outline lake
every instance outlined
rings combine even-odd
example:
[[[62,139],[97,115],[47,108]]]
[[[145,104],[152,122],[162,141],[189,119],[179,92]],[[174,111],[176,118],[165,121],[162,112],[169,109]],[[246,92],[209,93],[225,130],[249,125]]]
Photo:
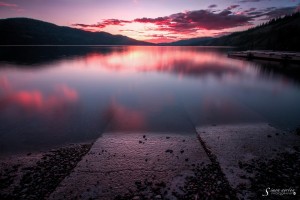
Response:
[[[38,150],[50,148],[69,143],[73,143],[91,141],[99,137],[104,133],[110,134],[151,133],[163,133],[194,134],[196,126],[266,122],[276,127],[288,130],[294,129],[300,126],[300,85],[299,71],[292,71],[300,65],[279,63],[266,61],[252,61],[235,59],[227,57],[227,52],[235,49],[211,47],[171,47],[127,46],[38,46],[34,47],[0,47],[0,153],[7,153]]]

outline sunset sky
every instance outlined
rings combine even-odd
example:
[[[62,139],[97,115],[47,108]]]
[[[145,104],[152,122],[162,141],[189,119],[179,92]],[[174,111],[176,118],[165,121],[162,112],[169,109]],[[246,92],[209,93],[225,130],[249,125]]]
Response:
[[[159,42],[168,42],[176,40],[196,37],[211,36],[220,36],[234,31],[243,30],[261,23],[272,18],[299,11],[300,0],[196,0],[0,0],[0,18],[25,17],[37,19],[61,25],[93,31],[105,31],[114,34],[120,34],[128,36],[135,39],[158,43]]]

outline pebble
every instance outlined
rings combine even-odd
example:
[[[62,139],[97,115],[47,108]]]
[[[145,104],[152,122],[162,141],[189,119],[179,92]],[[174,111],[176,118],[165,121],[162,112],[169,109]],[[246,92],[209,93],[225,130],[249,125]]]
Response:
[[[173,153],[173,150],[168,149],[164,152],[169,153]]]
[[[8,194],[7,199],[45,199],[46,196],[55,189],[60,182],[65,178],[85,154],[90,150],[91,144],[86,145],[77,145],[67,146],[56,150],[52,150],[48,153],[43,155],[43,157],[33,166],[28,167],[23,170],[20,178],[19,185],[15,185],[13,194]]]

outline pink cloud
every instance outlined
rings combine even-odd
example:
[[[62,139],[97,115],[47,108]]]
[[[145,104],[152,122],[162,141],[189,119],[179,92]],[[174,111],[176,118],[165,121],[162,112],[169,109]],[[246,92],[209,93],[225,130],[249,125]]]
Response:
[[[144,36],[152,38],[144,41],[155,43],[169,42],[173,42],[175,40],[181,39],[176,36],[170,36],[162,34],[153,34],[151,35],[146,35]]]
[[[96,24],[79,24],[81,23],[76,24],[72,24],[73,26],[85,29],[88,28],[97,28],[101,29],[107,27],[105,26],[116,25],[122,26],[125,25],[127,23],[132,23],[131,21],[115,19],[107,19],[103,20],[103,21]]]
[[[118,30],[121,32],[130,32],[136,36],[138,34],[147,38],[146,41],[155,42],[162,41],[169,41],[183,37],[183,35],[191,37],[208,36],[212,36],[219,33],[212,33],[212,31],[216,32],[220,32],[220,35],[229,29],[247,27],[254,25],[255,20],[269,20],[273,18],[285,15],[300,10],[295,6],[278,8],[274,7],[259,9],[252,7],[243,10],[239,4],[233,4],[222,10],[214,10],[210,9],[202,10],[186,11],[173,14],[166,16],[162,16],[153,18],[145,17],[137,18],[132,20],[106,19],[96,24],[75,24],[73,25],[85,30],[89,30],[96,31],[104,28],[108,26],[123,26],[132,23],[139,23],[145,25],[142,33],[137,30],[127,30],[129,29]],[[153,37],[149,38],[144,30],[149,31],[152,33],[158,33],[158,35],[164,34],[164,36],[157,37],[157,35],[153,35]],[[260,0],[244,0],[240,3],[251,2],[256,2]],[[166,36],[171,35],[177,36],[177,38],[171,38]],[[217,6],[213,4],[208,7],[210,8],[214,8]]]
[[[240,7],[240,5],[231,5],[226,9],[229,10],[230,10]]]
[[[252,18],[248,16],[244,15],[237,15],[231,12],[231,11],[227,9],[217,13],[215,13],[208,10],[200,10],[183,12],[164,17],[152,18],[139,18],[134,20],[135,22],[146,23],[151,23],[157,26],[155,29],[161,31],[165,31],[173,33],[192,33],[198,30],[220,30],[228,28],[232,28],[240,26],[249,25],[251,24]],[[233,5],[231,9],[238,6]]]
[[[4,2],[0,2],[0,7],[18,7],[18,5],[14,4],[6,3]]]
[[[252,18],[248,16],[240,14],[238,15],[230,11],[230,9],[238,8],[238,5],[233,5],[228,8],[218,13],[213,12],[209,10],[201,10],[189,11],[178,13],[173,14],[168,16],[153,18],[147,18],[145,17],[141,18],[137,18],[131,21],[126,20],[112,19],[107,19],[100,22],[96,24],[73,24],[73,25],[84,29],[91,28],[97,28],[101,29],[111,25],[117,25],[122,26],[129,23],[136,23],[153,24],[157,26],[154,30],[171,32],[174,33],[190,33],[194,32],[198,30],[220,30],[228,28],[232,28],[251,24]]]

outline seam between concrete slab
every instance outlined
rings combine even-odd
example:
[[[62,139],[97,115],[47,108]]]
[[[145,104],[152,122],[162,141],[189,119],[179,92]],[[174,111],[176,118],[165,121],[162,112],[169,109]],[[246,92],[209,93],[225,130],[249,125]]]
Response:
[[[199,141],[206,153],[212,164],[213,165],[214,165],[219,172],[221,176],[221,180],[222,179],[227,182],[225,183],[229,186],[236,197],[237,200],[237,195],[235,190],[233,189],[228,180],[226,176],[222,170],[220,164],[217,159],[216,155],[214,155],[211,151],[206,145],[206,144],[202,139],[200,136],[200,134],[197,134],[197,137]],[[195,130],[196,132],[196,129]]]
[[[184,114],[189,122],[190,122],[194,129],[194,133],[195,133],[200,143],[211,162],[214,167],[218,170],[221,176],[220,178],[224,180],[226,183],[231,189],[234,193],[235,196],[237,196],[236,193],[236,192],[231,186],[227,178],[222,170],[220,166],[220,164],[217,159],[216,155],[214,155],[206,145],[206,143],[202,139],[198,133],[196,129],[196,127],[192,120],[185,109],[183,109],[184,111],[183,115]],[[237,199],[237,197],[235,198]]]
[[[137,171],[152,172],[166,172],[171,170],[173,169],[162,170],[158,170],[152,169],[154,170],[150,169],[152,170],[142,169],[123,169],[121,170],[104,171],[89,171],[79,170],[75,172],[80,173],[88,173],[92,174],[96,173],[94,174],[101,173],[113,173],[127,171],[135,171],[139,170]]]

